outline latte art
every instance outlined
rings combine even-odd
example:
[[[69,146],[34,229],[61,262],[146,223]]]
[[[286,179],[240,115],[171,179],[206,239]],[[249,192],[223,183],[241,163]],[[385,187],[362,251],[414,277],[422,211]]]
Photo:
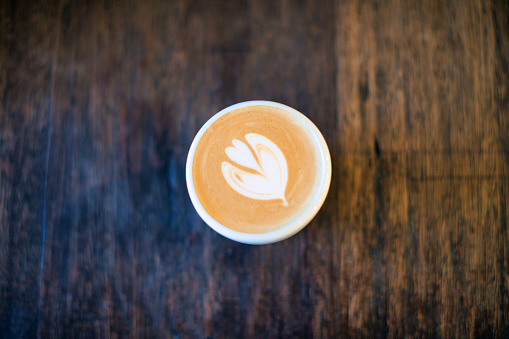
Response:
[[[264,234],[284,234],[288,236],[304,226],[317,211],[316,205],[322,203],[330,181],[330,157],[324,152],[326,144],[316,127],[302,114],[286,106],[275,103],[257,101],[233,106],[219,113],[207,122],[197,135],[191,147],[186,168],[186,176],[192,201],[200,214],[208,224],[223,235],[235,232],[250,234],[255,238]],[[250,243],[251,236],[242,240]]]
[[[225,152],[232,161],[255,172],[249,172],[234,165],[227,161],[222,161],[222,172],[225,179],[230,186],[237,192],[249,198],[263,200],[281,199],[284,206],[288,206],[288,202],[285,197],[285,191],[288,179],[288,169],[286,160],[282,152],[274,143],[264,136],[255,133],[251,133],[244,136],[251,148],[241,141],[236,139],[232,141],[233,147],[226,148]]]

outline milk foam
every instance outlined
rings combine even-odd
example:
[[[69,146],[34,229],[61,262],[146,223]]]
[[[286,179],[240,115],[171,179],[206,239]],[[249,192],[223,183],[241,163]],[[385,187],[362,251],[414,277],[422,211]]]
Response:
[[[232,161],[255,172],[253,173],[240,168],[227,161],[222,161],[222,173],[229,186],[238,193],[246,197],[259,200],[269,200],[278,199],[282,200],[283,206],[288,206],[288,202],[285,196],[285,192],[288,179],[288,168],[286,159],[281,151],[276,144],[264,136],[254,133],[250,133],[244,136],[254,153],[254,154],[245,143],[236,139],[232,140],[233,147],[226,148],[225,152]]]
[[[323,165],[320,156],[319,145],[310,128],[298,117],[280,108],[260,105],[234,109],[213,122],[201,136],[196,148],[192,165],[193,185],[200,203],[209,216],[222,225],[233,230],[245,233],[266,233],[280,229],[302,216],[315,202],[320,186]]]

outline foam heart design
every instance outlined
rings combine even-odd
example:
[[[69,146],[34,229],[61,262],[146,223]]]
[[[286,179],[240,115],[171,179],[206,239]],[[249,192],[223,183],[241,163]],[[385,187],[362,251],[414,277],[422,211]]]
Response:
[[[251,172],[236,166],[226,161],[222,162],[222,173],[229,186],[240,194],[253,199],[264,200],[281,199],[284,206],[288,206],[288,202],[285,197],[285,192],[288,179],[288,169],[286,160],[282,152],[275,143],[263,136],[255,133],[250,133],[245,136],[246,140],[253,151],[242,141],[235,139],[232,141],[233,147],[226,148],[225,152],[231,160],[237,164],[253,171]]]

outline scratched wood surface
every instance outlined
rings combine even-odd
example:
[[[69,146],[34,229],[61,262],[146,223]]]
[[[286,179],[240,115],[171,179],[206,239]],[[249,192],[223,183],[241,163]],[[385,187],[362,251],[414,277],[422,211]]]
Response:
[[[76,1],[0,2],[0,338],[109,338],[142,337],[179,338],[300,337],[304,338],[429,337],[509,337],[509,12],[507,1],[359,1],[355,0],[245,1]],[[213,232],[199,219],[187,195],[184,173],[187,152],[195,133],[210,116],[226,106],[253,98],[278,101],[299,109],[318,125],[329,145],[333,162],[333,178],[330,193],[320,213],[303,231],[281,243],[262,246],[237,244]]]

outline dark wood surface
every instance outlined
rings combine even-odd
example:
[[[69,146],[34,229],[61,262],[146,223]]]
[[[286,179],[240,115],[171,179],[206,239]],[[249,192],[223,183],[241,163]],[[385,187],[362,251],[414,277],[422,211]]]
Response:
[[[246,338],[484,337],[509,338],[509,4],[505,1],[327,1],[190,1],[1,1],[0,14],[0,338],[129,338]],[[195,133],[210,116],[228,105],[251,99],[273,100],[295,107],[314,121],[328,141],[333,161],[333,183],[324,207],[306,229],[289,239],[272,245],[252,246],[235,243],[213,232],[197,215],[187,194],[184,171],[187,152]]]

